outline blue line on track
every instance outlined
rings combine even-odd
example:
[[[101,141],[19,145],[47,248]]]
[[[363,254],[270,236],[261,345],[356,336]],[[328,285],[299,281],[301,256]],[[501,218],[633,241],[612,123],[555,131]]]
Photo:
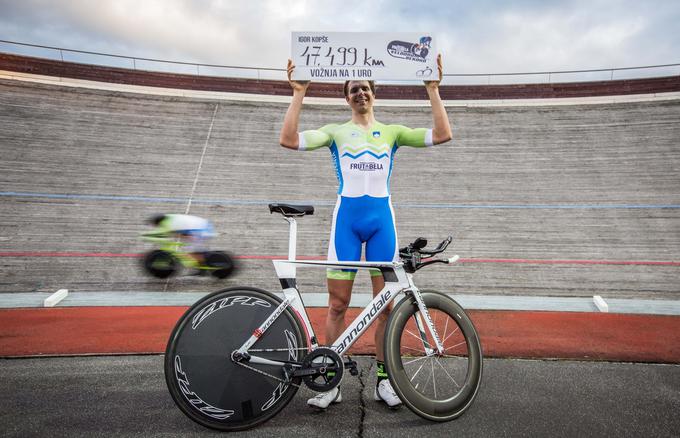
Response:
[[[451,209],[680,209],[680,204],[429,204],[395,203],[394,207],[405,208],[428,208]],[[127,201],[140,202],[186,204],[190,198],[107,195],[69,194],[58,194],[27,192],[0,192],[0,196],[4,197],[27,198],[36,198],[82,200]],[[293,201],[257,200],[193,199],[192,204],[223,205],[265,205],[275,202],[289,202],[293,204],[310,204],[318,206],[333,206],[335,201]]]

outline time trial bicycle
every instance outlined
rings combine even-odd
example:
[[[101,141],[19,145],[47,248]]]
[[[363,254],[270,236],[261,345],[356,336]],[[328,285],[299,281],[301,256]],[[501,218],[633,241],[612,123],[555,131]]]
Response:
[[[432,257],[444,251],[451,241],[451,236],[432,250],[426,250],[427,240],[420,238],[400,250],[401,262],[340,262],[296,260],[297,217],[313,214],[313,207],[284,204],[269,204],[270,213],[281,213],[290,225],[288,260],[273,260],[274,266],[282,287],[282,298],[265,290],[249,287],[232,287],[209,294],[190,307],[177,323],[168,342],[164,363],[166,383],[176,404],[189,418],[206,427],[227,431],[245,430],[262,423],[276,415],[293,397],[302,383],[316,391],[328,391],[340,384],[346,372],[357,376],[357,363],[346,355],[353,344],[399,294],[405,297],[393,307],[386,326],[384,340],[385,362],[391,384],[403,403],[419,416],[434,421],[447,421],[458,417],[471,405],[480,387],[483,363],[482,349],[476,329],[462,307],[446,294],[429,290],[418,290],[413,281],[413,272],[435,263],[454,263],[459,256],[443,259]],[[319,345],[296,283],[297,266],[308,266],[341,269],[379,269],[385,281],[385,287],[329,347]]]
[[[234,258],[228,253],[224,251],[201,251],[201,258],[200,262],[194,255],[187,252],[184,247],[188,244],[166,237],[157,237],[154,232],[142,234],[142,239],[160,245],[160,248],[151,251],[144,254],[141,260],[142,267],[150,274],[155,277],[164,279],[176,274],[182,266],[187,269],[195,270],[200,273],[210,274],[216,278],[223,279],[233,274],[237,268]]]

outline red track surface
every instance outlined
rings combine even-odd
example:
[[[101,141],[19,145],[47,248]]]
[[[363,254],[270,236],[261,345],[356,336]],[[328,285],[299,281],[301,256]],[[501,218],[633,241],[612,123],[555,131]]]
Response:
[[[480,334],[485,356],[494,357],[557,358],[680,363],[680,316],[613,314],[569,312],[504,311],[469,311]],[[0,309],[0,356],[160,353],[164,351],[168,337],[175,323],[188,307],[81,307],[77,308],[25,309]],[[323,324],[326,308],[309,308],[308,313],[323,344]],[[353,354],[370,354],[374,352],[373,333],[369,332],[352,349]],[[349,318],[355,317],[361,309],[349,309]]]

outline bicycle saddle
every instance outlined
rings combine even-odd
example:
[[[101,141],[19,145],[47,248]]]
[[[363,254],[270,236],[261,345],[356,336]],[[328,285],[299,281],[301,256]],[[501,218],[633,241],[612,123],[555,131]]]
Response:
[[[280,213],[284,216],[289,217],[300,217],[306,215],[313,215],[314,211],[314,207],[309,205],[297,205],[278,203],[269,204],[270,214],[275,212]]]

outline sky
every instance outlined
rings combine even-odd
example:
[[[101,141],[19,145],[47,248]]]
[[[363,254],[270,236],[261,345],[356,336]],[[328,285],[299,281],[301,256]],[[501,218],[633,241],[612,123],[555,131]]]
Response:
[[[491,73],[575,70],[680,63],[680,0],[565,0],[561,1],[541,0],[432,0],[428,1],[384,0],[289,0],[0,0],[0,39],[66,48],[149,58],[210,64],[282,68],[290,56],[291,31],[413,31],[433,34],[442,53],[445,73]]]

